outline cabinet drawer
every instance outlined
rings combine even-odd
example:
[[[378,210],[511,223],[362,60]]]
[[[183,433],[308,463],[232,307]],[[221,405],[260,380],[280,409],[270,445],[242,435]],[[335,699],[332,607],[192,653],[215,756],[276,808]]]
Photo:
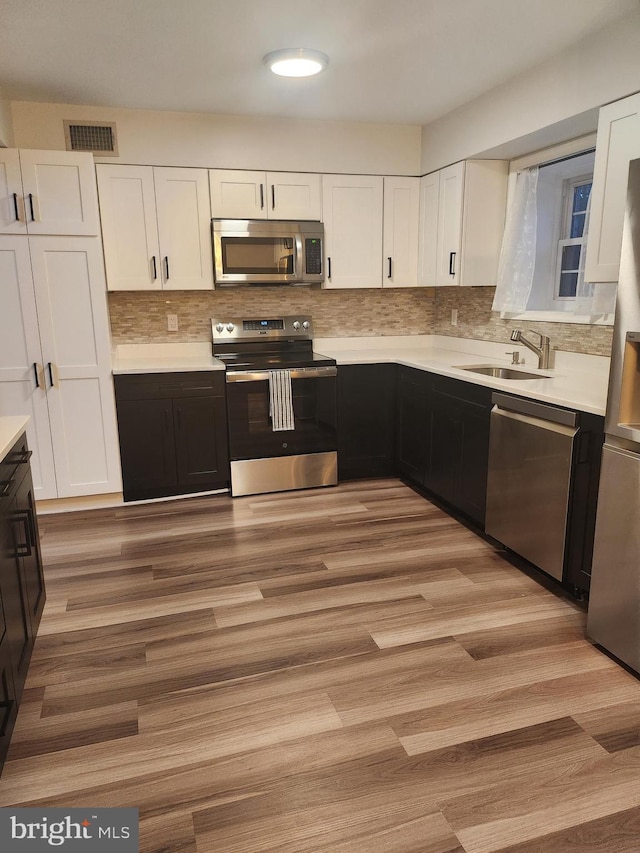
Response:
[[[11,498],[29,470],[29,462],[31,454],[28,448],[26,434],[23,433],[7,453],[0,463],[0,498]]]
[[[131,375],[115,375],[114,380],[116,395],[118,400],[167,399],[184,397],[205,396],[224,396],[225,387],[224,380],[224,371],[196,371],[198,372],[141,374]]]
[[[472,404],[478,405],[490,408],[492,391],[490,388],[480,385],[446,377],[434,376],[433,385],[433,390],[438,393]]]

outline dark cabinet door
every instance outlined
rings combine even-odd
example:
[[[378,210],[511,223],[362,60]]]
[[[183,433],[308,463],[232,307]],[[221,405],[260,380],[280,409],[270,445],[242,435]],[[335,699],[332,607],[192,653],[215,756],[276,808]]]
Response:
[[[456,506],[461,472],[462,442],[463,431],[456,399],[434,392],[431,402],[431,441],[430,456],[424,481],[424,485],[445,501]]]
[[[399,367],[398,373],[396,444],[396,466],[398,474],[424,486],[431,442],[431,409],[430,405],[431,375],[417,369],[406,367]]]
[[[16,493],[12,521],[17,553],[20,563],[31,634],[35,637],[46,599],[43,568],[40,549],[35,503],[31,473],[29,471],[23,479]]]
[[[195,490],[202,487],[211,489],[226,486],[229,478],[228,467],[227,437],[224,399],[213,397],[187,397],[173,400],[173,411],[178,485],[187,490],[191,487]]]
[[[177,488],[177,478],[173,408],[171,399],[117,400],[117,410],[123,480],[124,500],[132,500],[169,494]]]
[[[394,364],[370,364],[366,365],[346,365],[338,367],[338,451],[339,479],[345,479],[387,476],[394,473],[395,417],[395,382],[396,368]]]
[[[8,637],[6,633],[0,641],[0,769],[7,754],[17,714],[18,704],[14,683],[12,662]],[[0,595],[0,610],[2,604]]]
[[[433,493],[483,527],[485,518],[491,400],[491,390],[485,387],[450,379],[438,377],[435,381],[431,401],[431,448],[424,485]]]
[[[17,503],[14,497],[11,501],[0,501],[0,593],[2,597],[5,629],[4,646],[11,659],[15,692],[19,700],[25,680],[33,644],[33,634],[29,612],[30,608],[23,578],[20,553],[26,553],[27,534],[24,522],[19,522],[16,515]]]
[[[460,402],[459,407],[461,430],[461,453],[460,464],[461,472],[458,486],[457,505],[460,510],[483,527],[485,522],[490,420],[490,410],[486,407]]]

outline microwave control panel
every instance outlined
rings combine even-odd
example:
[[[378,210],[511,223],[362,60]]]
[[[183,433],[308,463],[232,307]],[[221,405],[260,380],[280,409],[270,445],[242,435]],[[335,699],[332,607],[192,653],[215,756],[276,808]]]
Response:
[[[320,275],[322,272],[322,240],[319,238],[312,238],[308,237],[304,239],[305,247],[305,273],[308,275]]]

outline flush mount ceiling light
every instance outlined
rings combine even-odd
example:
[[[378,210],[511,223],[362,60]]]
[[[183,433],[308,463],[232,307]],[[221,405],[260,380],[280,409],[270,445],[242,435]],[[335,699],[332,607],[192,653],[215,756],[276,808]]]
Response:
[[[314,75],[321,72],[327,67],[329,59],[323,52],[302,48],[297,49],[282,49],[271,52],[264,57],[263,62],[270,68],[272,72],[280,76],[293,77],[305,77]]]

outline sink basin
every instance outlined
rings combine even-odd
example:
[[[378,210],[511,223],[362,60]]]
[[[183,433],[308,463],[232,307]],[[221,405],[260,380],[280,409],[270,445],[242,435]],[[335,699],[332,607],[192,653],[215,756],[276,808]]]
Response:
[[[536,374],[525,371],[507,367],[485,366],[467,366],[460,369],[501,379],[516,380],[523,380],[532,379],[549,378],[548,375],[540,374]]]

